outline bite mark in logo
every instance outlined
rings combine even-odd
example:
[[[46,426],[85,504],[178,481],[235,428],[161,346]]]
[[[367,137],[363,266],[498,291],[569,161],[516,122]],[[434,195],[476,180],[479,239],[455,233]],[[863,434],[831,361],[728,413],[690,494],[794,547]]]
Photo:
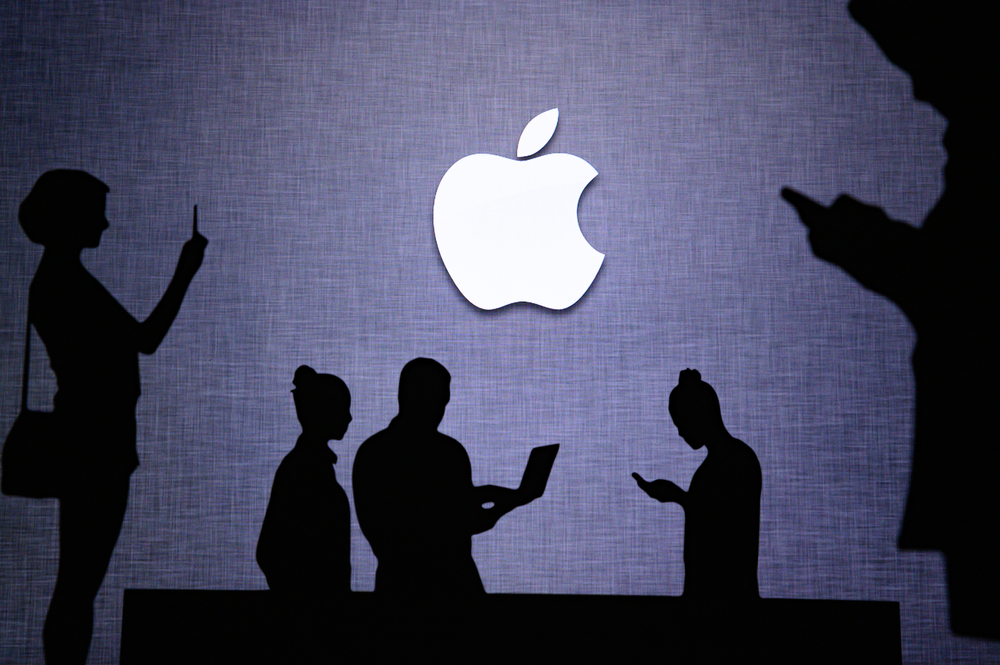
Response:
[[[489,154],[474,154],[457,161],[444,175],[436,192],[433,215],[436,241],[444,265],[460,292],[475,306],[488,311],[517,302],[529,302],[554,310],[566,309],[578,301],[591,286],[605,258],[583,236],[576,213],[581,194],[598,173],[587,161],[570,154],[552,154],[520,161]],[[549,142],[558,124],[558,109],[552,109],[533,118],[522,132],[517,151],[518,158],[533,156]]]

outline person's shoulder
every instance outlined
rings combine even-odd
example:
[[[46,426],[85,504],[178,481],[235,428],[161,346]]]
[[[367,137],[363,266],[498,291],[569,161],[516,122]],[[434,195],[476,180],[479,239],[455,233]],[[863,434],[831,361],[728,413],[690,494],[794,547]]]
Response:
[[[138,323],[102,284],[83,265],[62,265],[53,260],[47,260],[43,257],[29,287],[29,301],[33,309],[33,316],[62,315],[67,309],[75,312],[78,317],[84,311],[102,320],[110,316],[114,322],[121,318],[126,319],[126,323]]]
[[[762,474],[760,463],[755,451],[747,444],[741,440],[734,438],[735,448],[740,465],[748,469],[752,469],[759,478]]]
[[[756,459],[756,453],[750,445],[743,441],[739,439],[733,439],[737,444],[740,451],[742,455]]]
[[[332,468],[332,461],[315,451],[303,449],[296,447],[286,454],[276,470],[272,486],[272,496],[276,493],[291,496],[302,496],[332,484],[339,486]]]
[[[355,457],[356,461],[358,457],[360,457],[372,454],[376,454],[389,445],[394,438],[390,430],[384,429],[367,438],[359,447]]]
[[[301,455],[297,454],[295,447],[284,456],[279,464],[275,473],[275,481],[297,474],[302,465]]]
[[[52,304],[56,301],[64,300],[67,296],[75,297],[75,284],[65,270],[57,269],[51,261],[46,261],[44,255],[29,285],[29,299],[35,308],[44,307]]]
[[[453,447],[460,447],[464,448],[461,443],[452,437],[436,429],[433,434],[435,441],[441,445],[445,445]]]
[[[442,460],[446,459],[454,463],[460,463],[471,468],[471,461],[467,450],[459,441],[447,435],[440,432],[435,432],[435,434],[428,443],[430,444],[428,452],[436,455]]]
[[[354,456],[352,472],[352,476],[356,483],[359,476],[369,477],[373,469],[377,467],[383,466],[394,438],[390,430],[386,429],[373,434],[360,445]]]
[[[34,274],[30,288],[34,290],[59,288],[60,292],[66,290],[75,291],[95,286],[101,289],[100,282],[81,265],[61,262],[43,255]]]
[[[297,490],[302,484],[301,479],[302,475],[301,468],[297,463],[297,459],[289,452],[282,460],[275,471],[271,486],[268,506],[270,511],[275,506],[281,505],[297,494]]]

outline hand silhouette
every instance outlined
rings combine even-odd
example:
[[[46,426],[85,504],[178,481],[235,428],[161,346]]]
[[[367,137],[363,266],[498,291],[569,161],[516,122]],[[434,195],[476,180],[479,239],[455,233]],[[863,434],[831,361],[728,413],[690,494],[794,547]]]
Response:
[[[203,261],[205,249],[208,243],[207,239],[199,233],[198,226],[197,205],[194,205],[192,236],[183,246],[178,267],[180,272],[192,276],[197,272]]]
[[[636,481],[639,487],[651,497],[663,503],[668,502],[683,503],[685,493],[674,483],[668,480],[661,480],[647,481],[637,473],[632,473],[632,476]]]
[[[492,485],[475,486],[473,496],[477,509],[473,511],[470,529],[472,534],[478,534],[493,528],[501,517],[518,507],[525,504],[521,500],[516,490]]]
[[[504,514],[527,503],[517,490],[492,485],[477,486],[478,498],[481,504],[490,503],[494,504],[489,510]]]
[[[791,188],[786,187],[781,189],[781,196],[796,209],[803,224],[810,229],[821,226],[829,221],[830,211],[827,207]]]
[[[809,239],[813,252],[819,258],[836,263],[845,248],[856,248],[865,244],[870,230],[873,226],[882,225],[890,220],[880,207],[864,204],[845,194],[840,195],[833,204],[827,207],[788,187],[781,189],[781,196],[796,209],[802,222],[809,230]]]

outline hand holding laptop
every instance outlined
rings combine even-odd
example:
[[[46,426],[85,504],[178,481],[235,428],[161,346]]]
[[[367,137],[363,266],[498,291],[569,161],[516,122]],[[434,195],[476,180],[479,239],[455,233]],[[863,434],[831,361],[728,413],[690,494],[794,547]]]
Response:
[[[559,448],[559,444],[533,448],[519,486],[517,490],[491,485],[478,486],[474,488],[476,502],[482,509],[475,518],[472,534],[481,533],[493,527],[501,517],[518,507],[526,505],[543,495],[556,456]]]

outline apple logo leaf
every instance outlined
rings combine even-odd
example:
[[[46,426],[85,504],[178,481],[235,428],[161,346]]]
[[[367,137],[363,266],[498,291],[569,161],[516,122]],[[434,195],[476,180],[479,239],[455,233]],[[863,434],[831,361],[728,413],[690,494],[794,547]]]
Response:
[[[529,157],[540,151],[551,139],[556,129],[558,121],[558,107],[537,115],[526,125],[520,137],[517,149],[517,158]]]

